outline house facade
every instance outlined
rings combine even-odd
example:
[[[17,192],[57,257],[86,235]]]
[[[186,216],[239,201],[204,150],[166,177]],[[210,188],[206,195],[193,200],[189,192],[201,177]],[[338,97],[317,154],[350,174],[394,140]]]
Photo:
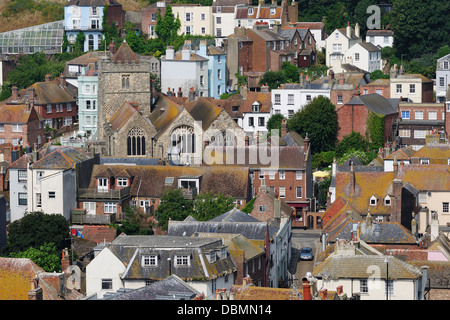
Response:
[[[335,29],[326,39],[326,65],[331,68],[332,68],[335,61],[339,60],[342,62],[345,56],[345,52],[357,43],[361,43],[362,41],[360,32],[360,28],[358,24],[356,24],[354,29],[349,25],[345,28]]]
[[[169,236],[131,236],[121,235],[99,253],[95,257],[86,268],[86,290],[88,295],[96,294],[101,299],[106,292],[115,292],[120,288],[134,289],[141,288],[152,282],[160,281],[173,274],[179,277],[196,290],[204,293],[206,299],[213,299],[217,288],[230,289],[234,282],[236,267],[226,246],[223,245],[221,239]]]
[[[9,176],[10,204],[10,222],[21,219],[24,215],[28,208],[27,201],[28,197],[27,190],[27,174],[28,164],[32,161],[31,154],[26,154],[21,157],[12,163],[8,166]]]
[[[67,37],[70,44],[74,44],[79,33],[85,34],[84,51],[91,51],[98,50],[103,37],[102,31],[105,26],[102,25],[104,12],[104,9],[107,8],[107,15],[106,20],[108,24],[115,24],[117,29],[118,28],[122,27],[122,5],[118,2],[109,0],[83,1],[77,1],[73,0],[66,3],[64,9],[64,26]]]
[[[377,70],[381,70],[382,66],[381,52],[381,48],[369,42],[361,42],[355,44],[348,49],[344,54],[344,62],[352,65],[362,70],[366,71],[370,73]]]
[[[390,92],[391,98],[400,98],[409,100],[410,102],[419,103],[433,103],[433,81],[427,78],[420,74],[405,74],[403,66],[398,70],[396,65],[391,68],[390,75]]]
[[[98,114],[98,71],[96,70],[84,68],[78,78],[78,110],[79,130],[79,134],[88,138],[89,139],[93,139],[97,136]]]
[[[27,173],[27,204],[29,212],[36,211],[42,211],[48,214],[59,214],[70,220],[71,214],[71,210],[77,207],[76,197],[78,184],[77,175],[77,165],[93,158],[71,147],[49,147],[43,157],[35,161],[28,166]]]
[[[170,91],[174,94],[181,90],[183,97],[188,97],[190,91],[194,91],[197,96],[202,97],[207,97],[209,90],[209,77],[208,66],[209,60],[193,52],[189,44],[185,44],[180,51],[175,52],[172,47],[168,47],[166,51],[166,55],[161,57],[161,87],[163,92]]]
[[[450,54],[447,55],[437,60],[436,67],[437,65],[436,72],[436,102],[441,103],[446,102],[446,96],[450,83]]]
[[[416,150],[417,150],[424,146],[431,135],[435,135],[438,141],[442,140],[443,142],[446,132],[445,119],[445,105],[442,103],[418,103],[400,102],[398,115],[400,119],[398,127],[398,132],[400,139],[400,145],[403,146],[410,145]]]
[[[215,46],[208,46],[206,41],[202,40],[199,45],[198,50],[193,51],[204,58],[208,59],[208,96],[216,99],[220,99],[220,96],[227,91],[227,77],[226,56],[226,52],[222,48]]]
[[[393,47],[394,41],[394,33],[392,30],[386,29],[369,29],[366,33],[366,37],[365,41],[379,47],[383,48],[384,47]]]
[[[42,117],[37,113],[30,103],[24,104],[10,105],[6,104],[0,105],[0,144],[10,143],[14,146],[18,146],[24,148],[27,146],[35,147],[40,147],[44,142],[44,133]],[[17,96],[17,89],[16,86],[13,90],[13,95]]]

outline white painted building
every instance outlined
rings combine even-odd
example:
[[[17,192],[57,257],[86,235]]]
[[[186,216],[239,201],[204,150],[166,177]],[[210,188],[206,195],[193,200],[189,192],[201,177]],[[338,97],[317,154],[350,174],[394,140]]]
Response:
[[[371,43],[365,42],[361,42],[355,44],[348,49],[344,54],[344,63],[347,63],[370,73],[376,70],[382,70],[381,48]]]
[[[173,47],[167,47],[166,55],[161,57],[161,91],[164,92],[173,91],[176,95],[181,87],[182,97],[188,97],[191,90],[195,91],[196,95],[202,97],[208,97],[208,85],[209,81],[208,74],[208,59],[192,52],[190,45],[184,45],[181,50],[175,52]]]
[[[285,84],[279,88],[271,91],[272,107],[271,115],[276,114],[282,114],[287,119],[292,117],[297,111],[301,110],[310,102],[315,98],[319,96],[330,98],[330,87],[326,84],[316,84],[306,83],[304,84]]]
[[[27,187],[28,211],[42,211],[48,214],[61,214],[69,221],[71,214],[71,210],[77,207],[77,182],[76,165],[78,163],[92,158],[72,147],[57,147],[51,146],[43,157],[28,166],[27,181]]]
[[[326,46],[326,64],[328,67],[332,67],[335,60],[343,60],[346,51],[354,45],[363,41],[360,34],[360,28],[358,24],[356,24],[354,29],[349,25],[345,28],[336,29],[328,36],[325,42]]]
[[[391,30],[384,30],[369,29],[366,33],[366,42],[371,43],[382,48],[385,47],[393,47],[394,41],[394,32]]]
[[[450,54],[447,55],[437,60],[436,79],[436,103],[442,103],[446,101],[446,95],[449,88],[450,82]]]
[[[8,169],[9,173],[9,185],[10,193],[9,199],[10,209],[10,222],[21,219],[27,211],[28,207],[27,202],[28,197],[27,190],[27,169],[28,165],[32,160],[32,154],[26,154],[21,157],[9,165]]]
[[[163,280],[172,274],[176,275],[198,291],[205,294],[206,299],[214,299],[216,289],[223,288],[230,289],[234,282],[236,267],[228,251],[227,247],[222,244],[222,240],[218,239],[172,236],[133,236],[121,235],[99,252],[86,268],[86,292],[88,296],[97,294],[97,298],[102,298],[106,292],[115,292],[120,288],[135,289],[143,287],[150,282]]]
[[[421,269],[412,265],[393,256],[385,256],[373,249],[362,241],[358,245],[351,243],[337,243],[334,253],[314,268],[312,274],[317,288],[337,291],[338,286],[341,292],[349,298],[358,293],[360,300],[424,300],[425,288],[428,276],[427,268]],[[368,249],[372,254],[364,253],[359,247],[364,245],[366,253]]]

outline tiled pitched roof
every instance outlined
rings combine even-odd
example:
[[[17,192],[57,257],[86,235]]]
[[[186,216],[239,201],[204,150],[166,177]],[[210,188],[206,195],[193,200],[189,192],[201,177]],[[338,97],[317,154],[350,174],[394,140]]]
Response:
[[[202,126],[203,130],[207,130],[211,124],[218,116],[223,109],[219,107],[215,104],[208,100],[201,98],[199,98],[197,102],[190,112],[191,116],[198,121],[202,121]]]
[[[134,113],[138,112],[136,108],[129,102],[125,102],[116,112],[112,117],[110,121],[111,126],[112,130],[116,131],[117,130],[121,128],[129,119]]]
[[[288,288],[278,288],[260,287],[252,285],[233,285],[230,291],[233,294],[234,300],[298,300],[303,300],[303,289],[297,289],[298,295],[294,293],[292,289]]]
[[[405,146],[405,147],[399,149],[385,157],[384,160],[393,160],[395,159],[399,161],[403,159],[404,160],[409,160],[414,153],[416,153],[416,150],[409,146]]]
[[[388,259],[389,267],[389,279],[393,280],[410,279],[419,279],[422,275],[420,269],[412,265],[392,256],[376,255],[358,255],[348,256],[332,254],[323,262],[314,268],[312,273],[315,277],[324,275],[328,275],[328,279],[340,279],[361,278],[366,279],[373,276],[373,269],[372,268],[377,266],[380,273],[379,275],[381,279],[386,278],[386,266],[385,259]]]
[[[26,124],[30,120],[30,116],[35,113],[32,109],[27,113],[27,105],[23,104],[18,105],[0,105],[0,123],[15,123]],[[37,118],[36,114],[33,115]]]
[[[160,95],[160,97],[157,102],[156,107],[149,117],[149,119],[154,126],[158,133],[160,132],[174,120],[182,110],[183,108],[172,100],[168,98],[164,95]]]
[[[49,153],[39,160],[33,163],[30,167],[34,169],[62,169],[64,170],[74,168],[75,164],[82,161],[86,160],[90,158],[90,156],[72,147],[61,147]]]
[[[413,152],[415,153],[411,155],[411,157],[416,158],[431,158],[450,159],[450,144],[427,144],[417,151]]]
[[[241,109],[242,109],[242,112],[252,112],[252,106],[254,102],[258,102],[260,105],[260,111],[258,111],[263,113],[267,112],[270,112],[272,107],[271,94],[270,92],[259,92],[249,91],[247,95],[247,98],[243,101]]]
[[[213,167],[177,166],[147,166],[141,165],[132,167],[124,165],[94,165],[90,184],[90,188],[96,188],[96,182],[95,177],[107,169],[109,170],[111,175],[116,177],[122,170],[126,169],[134,176],[130,192],[132,195],[136,195],[150,197],[161,197],[166,188],[178,188],[178,179],[184,176],[201,176],[200,187],[200,192],[207,191],[220,192],[227,196],[246,199],[249,186],[248,168]],[[166,177],[174,177],[174,182],[170,187],[165,184]]]
[[[450,167],[447,165],[437,165],[439,164],[425,166],[418,164],[412,164],[410,165],[406,165],[398,171],[397,178],[402,180],[404,184],[408,183],[418,190],[421,191],[450,191]]]
[[[129,62],[133,62],[138,63],[139,61],[138,57],[136,55],[126,41],[124,40],[117,51],[110,59],[114,62],[122,62],[120,63]]]

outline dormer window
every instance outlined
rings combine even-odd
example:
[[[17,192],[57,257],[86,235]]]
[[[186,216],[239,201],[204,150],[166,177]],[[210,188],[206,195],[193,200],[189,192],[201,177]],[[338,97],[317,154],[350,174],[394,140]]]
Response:
[[[254,9],[252,8],[248,8],[248,15],[253,15],[254,13]]]
[[[99,178],[97,179],[98,183],[98,192],[107,192],[109,188],[108,178]]]
[[[276,8],[270,8],[270,14],[273,15],[276,13]]]
[[[176,255],[175,258],[175,266],[190,266],[190,255],[186,254],[184,255]]]
[[[390,206],[391,204],[391,198],[387,195],[384,200],[384,204],[387,206]]]
[[[158,264],[158,256],[154,254],[155,255],[146,255],[142,256],[142,258],[141,262],[142,266],[157,266]]]
[[[260,111],[260,107],[259,103],[255,102],[252,106],[252,112],[258,112]]]
[[[214,250],[210,250],[212,251],[205,252],[205,254],[207,258],[209,263],[214,263],[216,260],[216,252]]]
[[[117,178],[117,187],[127,187],[128,185],[128,179],[126,178]]]
[[[377,200],[375,196],[372,196],[370,199],[369,204],[370,202],[370,206],[376,206],[377,204]]]

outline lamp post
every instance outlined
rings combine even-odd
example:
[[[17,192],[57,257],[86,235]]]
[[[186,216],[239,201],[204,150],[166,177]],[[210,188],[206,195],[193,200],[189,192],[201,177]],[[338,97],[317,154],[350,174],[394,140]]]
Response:
[[[384,261],[386,264],[386,300],[389,300],[389,275],[388,260],[386,256],[384,260]]]

